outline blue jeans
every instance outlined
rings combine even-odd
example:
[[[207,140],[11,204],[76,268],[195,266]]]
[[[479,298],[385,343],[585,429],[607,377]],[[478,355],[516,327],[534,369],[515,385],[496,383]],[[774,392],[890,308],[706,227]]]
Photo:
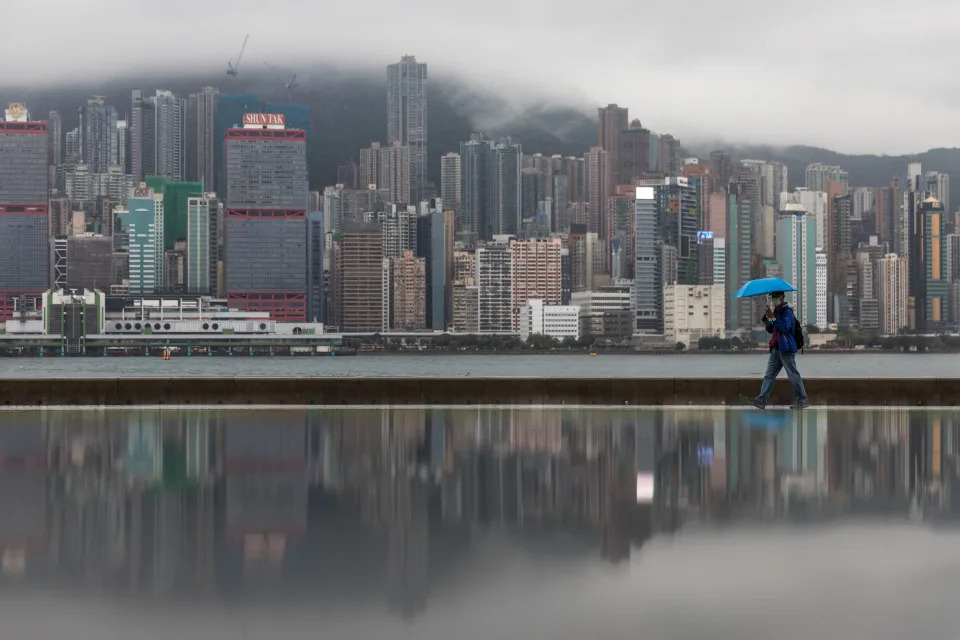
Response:
[[[766,370],[758,400],[766,403],[772,390],[774,382],[781,369],[785,370],[794,390],[795,397],[798,402],[807,402],[807,397],[801,376],[796,365],[795,353],[782,353],[777,349],[771,349]]]

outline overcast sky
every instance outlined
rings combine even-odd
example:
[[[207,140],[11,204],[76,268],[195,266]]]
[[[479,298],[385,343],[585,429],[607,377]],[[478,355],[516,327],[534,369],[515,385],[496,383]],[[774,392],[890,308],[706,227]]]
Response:
[[[223,83],[226,60],[234,58],[245,33],[251,34],[245,61],[257,65],[299,58],[345,64],[382,65],[409,53],[430,64],[431,75],[455,74],[464,80],[501,85],[519,101],[528,102],[546,97],[586,109],[613,101],[630,107],[630,115],[658,132],[672,132],[686,142],[698,139],[827,146],[843,152],[902,153],[959,145],[955,111],[960,81],[950,70],[960,51],[955,26],[960,23],[960,3],[950,0],[806,0],[802,2],[689,0],[679,3],[620,0],[487,0],[463,3],[446,0],[376,0],[367,3],[276,0],[4,0],[0,33],[5,55],[0,84],[89,78],[92,85],[104,78],[141,69],[210,68],[211,83]]]

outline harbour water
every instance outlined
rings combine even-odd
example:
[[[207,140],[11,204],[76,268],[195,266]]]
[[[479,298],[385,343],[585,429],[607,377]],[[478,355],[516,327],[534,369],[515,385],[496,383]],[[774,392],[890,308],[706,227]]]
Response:
[[[268,377],[381,376],[392,377],[473,376],[618,378],[623,377],[713,378],[726,377],[762,377],[766,363],[765,353],[745,354],[609,355],[396,355],[363,355],[343,357],[176,357],[166,361],[156,357],[46,358],[0,358],[0,377],[225,377],[241,376]],[[811,353],[799,355],[798,362],[804,377],[909,377],[913,378],[960,377],[960,354],[856,353]]]
[[[230,639],[359,638],[731,638],[957,638],[955,575],[960,568],[958,459],[960,410],[811,410],[807,412],[717,410],[507,409],[221,410],[156,409],[0,411],[0,537],[3,638]]]

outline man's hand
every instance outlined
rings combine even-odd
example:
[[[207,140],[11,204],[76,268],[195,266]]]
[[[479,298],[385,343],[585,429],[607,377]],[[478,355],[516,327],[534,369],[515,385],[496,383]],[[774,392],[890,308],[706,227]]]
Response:
[[[775,317],[773,309],[769,306],[767,306],[766,309],[765,313],[765,317],[771,320],[773,320]]]

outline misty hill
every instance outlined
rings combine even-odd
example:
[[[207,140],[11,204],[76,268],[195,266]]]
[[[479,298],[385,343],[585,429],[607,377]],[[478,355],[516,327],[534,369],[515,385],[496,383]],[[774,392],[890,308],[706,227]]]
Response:
[[[381,69],[348,69],[329,66],[297,71],[297,89],[289,93],[286,87],[293,71],[251,65],[237,78],[227,77],[221,73],[125,78],[67,86],[30,88],[0,87],[0,106],[12,101],[23,101],[40,118],[53,108],[62,114],[65,131],[77,125],[77,108],[91,95],[104,95],[125,118],[130,106],[130,89],[141,88],[147,91],[164,87],[184,96],[206,85],[218,86],[222,93],[256,93],[266,101],[307,103],[311,109],[310,178],[313,189],[335,182],[337,165],[359,157],[359,149],[374,141],[384,141],[386,133],[385,72]],[[596,144],[596,115],[560,105],[544,104],[519,108],[505,98],[455,79],[433,76],[429,86],[429,177],[439,185],[439,158],[445,152],[458,150],[460,142],[469,138],[471,132],[481,131],[491,137],[509,136],[522,144],[525,153],[580,155]],[[943,171],[960,181],[960,149],[934,149],[920,154],[896,156],[848,155],[809,146],[771,147],[727,144],[723,148],[737,159],[750,158],[781,162],[789,166],[791,186],[803,186],[805,166],[813,161],[840,165],[850,173],[851,184],[859,186],[886,186],[894,175],[905,175],[907,162],[921,161],[925,170]],[[684,153],[705,158],[714,147],[690,145]]]

